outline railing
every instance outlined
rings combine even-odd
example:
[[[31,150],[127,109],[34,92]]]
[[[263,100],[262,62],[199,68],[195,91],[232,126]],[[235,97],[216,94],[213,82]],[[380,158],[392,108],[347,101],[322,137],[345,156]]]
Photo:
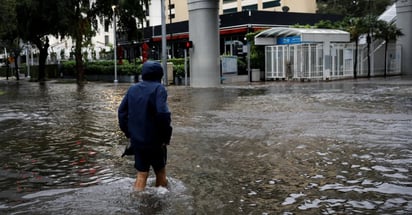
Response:
[[[278,45],[265,47],[265,57],[266,79],[341,79],[354,77],[354,61],[356,48],[354,43],[332,43],[329,48],[331,54],[326,56],[323,44],[317,44],[312,44]],[[385,44],[381,41],[375,41],[371,46],[371,72],[371,76],[380,76],[384,74],[385,63]],[[395,43],[389,43],[387,53],[387,75],[396,75],[401,74],[400,66],[401,64],[401,47],[394,44]],[[357,77],[366,77],[368,74],[368,66],[367,61],[368,57],[366,45],[358,45]]]

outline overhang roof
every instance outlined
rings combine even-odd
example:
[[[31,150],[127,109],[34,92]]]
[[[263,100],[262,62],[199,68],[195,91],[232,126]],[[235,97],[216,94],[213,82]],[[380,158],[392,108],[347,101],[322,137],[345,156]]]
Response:
[[[255,45],[276,45],[276,39],[282,37],[300,36],[302,43],[317,42],[326,42],[324,41],[333,42],[350,42],[350,36],[349,32],[344,31],[340,30],[328,29],[317,29],[297,28],[279,27],[275,27],[261,32],[255,36]]]
[[[382,20],[387,22],[390,23],[396,21],[397,15],[396,5],[394,2],[394,4],[387,8],[378,18],[378,20]]]
[[[313,25],[321,20],[329,20],[332,22],[340,21],[345,17],[340,15],[324,14],[299,13],[287,12],[289,13],[270,11],[242,11],[240,12],[219,15],[219,26],[222,34],[237,34],[239,33],[244,34],[248,33],[242,30],[242,32],[238,32],[239,27],[243,26],[255,28],[268,28],[276,26],[289,26],[298,23],[302,25]],[[174,37],[180,33],[188,33],[189,31],[188,25],[189,21],[183,21],[177,22],[173,21],[173,23],[166,24],[167,34],[173,36],[173,39],[180,39]],[[144,35],[145,39],[149,40],[154,37],[161,37],[162,34],[161,29],[161,24],[144,28]],[[231,30],[237,31],[235,33]]]

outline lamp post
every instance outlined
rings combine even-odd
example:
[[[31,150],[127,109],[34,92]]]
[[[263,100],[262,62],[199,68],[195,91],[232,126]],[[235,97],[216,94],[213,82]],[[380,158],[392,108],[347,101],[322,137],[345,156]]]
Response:
[[[26,58],[27,74],[27,79],[30,79],[31,78],[30,73],[30,69],[29,56],[29,52],[31,52],[31,46],[29,42],[26,46]]]
[[[245,39],[247,42],[247,68],[248,72],[249,82],[253,82],[252,81],[251,64],[250,60],[251,56],[251,45],[249,40],[245,37]],[[252,13],[250,9],[248,12],[248,18],[247,33],[247,35],[252,27],[251,22],[251,17]]]
[[[170,42],[171,58],[174,58],[174,54],[173,41],[173,34],[171,30],[170,31]],[[169,12],[169,23],[170,27],[169,30],[172,26],[171,27],[172,21],[172,7],[171,0],[169,0],[169,6],[168,4]]]
[[[165,0],[161,0],[161,20],[162,44],[162,55],[161,53],[162,64],[164,72],[164,85],[168,86],[168,80],[167,61],[167,54],[166,35],[166,24],[165,5]]]
[[[118,83],[117,76],[117,49],[116,32],[116,15],[115,13],[116,5],[112,5],[113,15],[113,23],[114,39],[113,37],[114,45],[114,83]]]

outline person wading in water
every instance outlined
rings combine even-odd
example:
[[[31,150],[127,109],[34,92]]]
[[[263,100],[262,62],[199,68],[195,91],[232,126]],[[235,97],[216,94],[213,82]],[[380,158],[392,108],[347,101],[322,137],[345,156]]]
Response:
[[[134,155],[135,159],[134,166],[138,171],[134,187],[135,191],[141,191],[145,189],[151,166],[156,174],[156,186],[167,187],[166,169],[167,151],[167,145],[169,145],[172,133],[171,118],[171,114],[168,107],[167,100],[168,95],[166,89],[161,83],[161,79],[163,76],[163,69],[158,62],[148,61],[143,64],[142,71],[142,81],[134,85],[129,88],[120,105],[118,111],[119,126],[127,138],[130,138],[130,148],[127,148],[124,155]]]

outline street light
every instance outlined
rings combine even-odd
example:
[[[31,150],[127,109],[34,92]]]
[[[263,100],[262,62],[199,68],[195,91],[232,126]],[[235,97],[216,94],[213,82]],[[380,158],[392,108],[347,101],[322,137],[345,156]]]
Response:
[[[162,34],[161,38],[162,42],[162,55],[161,53],[162,64],[164,72],[164,85],[168,86],[168,80],[167,61],[167,55],[166,35],[166,24],[165,5],[165,0],[161,0],[161,30]]]
[[[170,32],[170,42],[171,58],[174,58],[174,54],[173,41],[173,34],[171,30]],[[169,23],[171,26],[172,22],[172,7],[171,0],[169,0],[169,6],[168,4],[169,12]]]
[[[112,5],[113,15],[113,23],[114,39],[113,37],[114,43],[114,83],[118,83],[117,76],[117,50],[116,33],[116,15],[115,13],[116,5]]]
[[[31,52],[31,46],[29,42],[26,46],[26,58],[27,74],[27,79],[30,79],[31,78],[30,73],[30,69],[29,56],[29,52]]]

